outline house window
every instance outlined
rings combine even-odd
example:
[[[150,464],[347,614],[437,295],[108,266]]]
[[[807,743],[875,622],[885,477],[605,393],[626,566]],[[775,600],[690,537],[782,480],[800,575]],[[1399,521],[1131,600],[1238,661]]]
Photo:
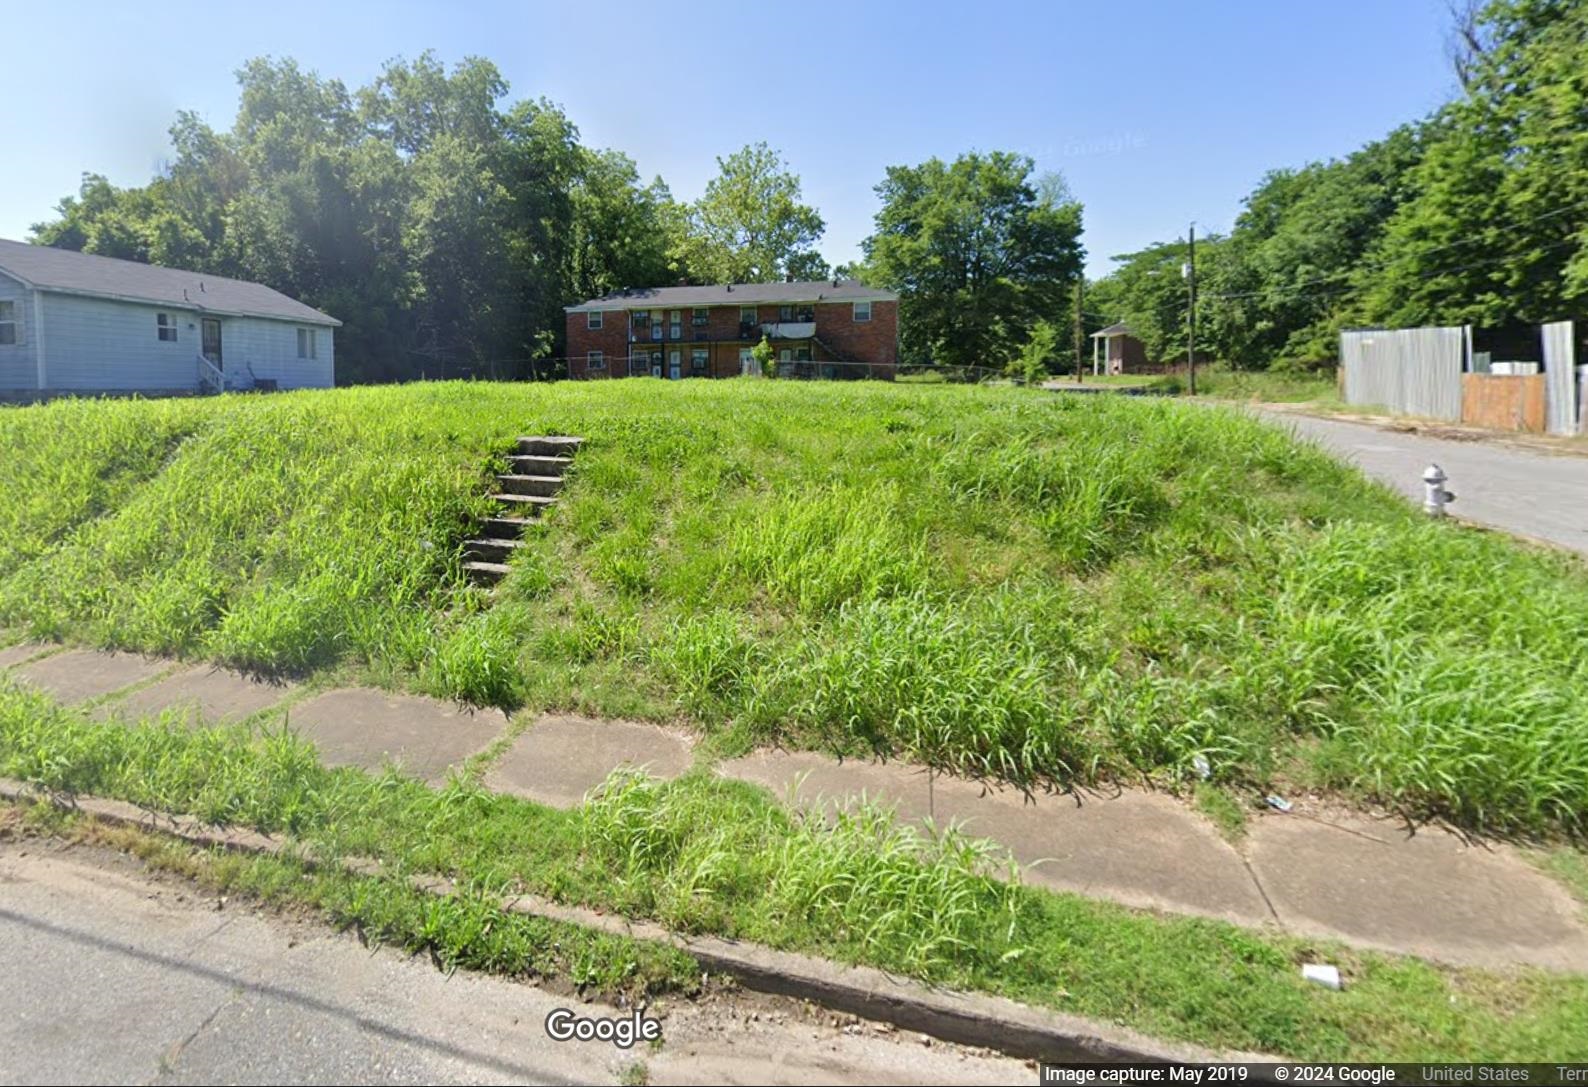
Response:
[[[632,327],[636,330],[642,331],[648,328],[650,324],[650,315],[649,311],[634,311],[632,315]]]
[[[606,365],[603,351],[589,351],[587,357],[587,370],[606,370]]]
[[[868,322],[872,319],[872,303],[869,301],[858,301],[853,304],[853,321],[857,323]]]
[[[15,301],[0,300],[0,345],[13,345],[17,343],[17,332]]]
[[[299,328],[297,332],[297,357],[301,359],[317,359],[317,337],[316,330]]]
[[[795,313],[795,307],[792,305],[783,305],[779,307],[779,322],[792,322],[796,320]]]
[[[587,313],[587,330],[602,330],[604,314],[599,311],[591,311]]]
[[[680,339],[682,335],[681,329],[682,313],[678,309],[670,312],[670,337],[675,340]]]
[[[753,324],[757,323],[758,317],[757,308],[753,306],[741,306],[740,319],[741,324]]]
[[[178,341],[178,327],[175,320],[169,313],[157,313],[156,317],[157,323],[157,337],[159,341],[174,342]]]
[[[709,353],[707,349],[692,349],[691,354],[691,376],[700,377],[707,376],[708,371]]]
[[[707,326],[709,321],[709,308],[695,308],[692,312],[692,325],[697,328],[702,328]]]

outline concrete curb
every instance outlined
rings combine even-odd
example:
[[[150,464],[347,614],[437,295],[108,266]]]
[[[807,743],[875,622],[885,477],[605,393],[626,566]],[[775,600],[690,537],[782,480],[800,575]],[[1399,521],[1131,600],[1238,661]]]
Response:
[[[503,905],[510,911],[678,948],[697,959],[707,972],[729,975],[750,991],[799,999],[954,1043],[996,1050],[1017,1058],[1044,1061],[1126,1061],[1171,1063],[1225,1061],[1262,1062],[1279,1059],[1261,1054],[1216,1052],[1198,1047],[1162,1042],[1112,1024],[1033,1008],[1004,998],[937,989],[869,967],[847,966],[818,958],[720,938],[682,936],[648,921],[638,921],[521,895]],[[108,823],[163,833],[197,846],[254,854],[296,856],[313,866],[324,865],[309,850],[254,831],[207,826],[195,818],[154,812],[123,801],[48,793],[20,781],[0,777],[0,799],[12,801],[45,800],[61,809],[85,814]],[[455,892],[452,880],[420,876],[411,881],[415,888],[439,896]],[[381,875],[379,863],[354,860],[330,861],[353,875]]]

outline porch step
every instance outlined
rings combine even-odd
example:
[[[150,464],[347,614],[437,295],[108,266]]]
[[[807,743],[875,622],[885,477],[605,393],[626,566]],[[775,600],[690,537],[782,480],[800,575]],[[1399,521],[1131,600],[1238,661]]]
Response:
[[[552,497],[562,488],[564,482],[561,476],[552,476],[509,474],[497,475],[504,492],[512,494]]]
[[[465,561],[462,566],[472,580],[479,584],[493,585],[499,581],[509,572],[509,566],[500,563],[481,561]]]
[[[582,442],[582,438],[567,436],[522,436],[517,439],[517,453],[522,455],[564,457],[571,456],[576,453]]]
[[[563,477],[573,458],[566,456],[528,455],[522,454],[507,457],[515,473],[543,476]]]
[[[494,537],[483,537],[466,541],[464,545],[464,553],[467,559],[489,563],[506,563],[514,551],[523,546],[522,540],[516,538]]]

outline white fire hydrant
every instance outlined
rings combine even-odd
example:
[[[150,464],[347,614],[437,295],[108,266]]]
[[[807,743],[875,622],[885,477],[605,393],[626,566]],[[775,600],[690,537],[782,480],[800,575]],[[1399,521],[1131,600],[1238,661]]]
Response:
[[[1430,464],[1421,475],[1425,488],[1424,510],[1430,517],[1442,517],[1446,515],[1446,505],[1455,500],[1455,494],[1445,489],[1444,485],[1449,479],[1437,464]]]

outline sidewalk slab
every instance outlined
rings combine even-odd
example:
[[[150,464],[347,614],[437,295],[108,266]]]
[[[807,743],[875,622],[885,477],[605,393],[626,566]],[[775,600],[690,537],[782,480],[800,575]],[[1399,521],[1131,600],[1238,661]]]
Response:
[[[1250,925],[1273,921],[1273,916],[1239,854],[1204,821],[1168,796],[1132,790],[1113,794],[1027,794],[963,779],[938,775],[930,783],[923,767],[901,762],[839,761],[810,752],[759,752],[720,764],[722,774],[767,786],[781,798],[832,810],[846,799],[864,796],[894,809],[902,820],[930,820],[940,827],[956,821],[971,836],[989,838],[1008,849],[1029,883],[1108,899],[1131,906],[1210,916]]]
[[[287,718],[290,727],[317,747],[325,764],[332,766],[356,766],[376,771],[390,762],[433,785],[444,781],[448,771],[491,744],[507,725],[507,715],[496,709],[471,710],[429,698],[392,694],[370,689],[340,689],[324,693],[293,708]]]
[[[27,642],[0,649],[0,671],[4,671],[13,667],[44,651],[50,647],[40,644]]]
[[[1588,972],[1588,930],[1580,907],[1565,890],[1502,844],[1471,842],[1438,826],[1426,825],[1411,834],[1403,823],[1360,816],[1331,816],[1327,822],[1278,814],[1259,818],[1251,829],[1249,853],[1253,870],[1286,927],[1295,932],[1337,938],[1350,943],[1409,953],[1454,964],[1496,968],[1525,964],[1566,971]]]
[[[208,665],[200,665],[162,680],[104,708],[104,715],[133,720],[171,710],[178,710],[194,725],[242,720],[283,700],[294,690],[290,685],[269,683]]]
[[[63,652],[15,669],[15,676],[53,696],[62,703],[71,704],[102,696],[155,676],[170,665],[169,661],[147,658],[136,654],[77,649]]]
[[[550,714],[541,716],[517,738],[485,776],[484,784],[493,790],[518,795],[557,807],[575,807],[583,801],[585,795],[621,766],[641,767],[656,777],[674,778],[690,766],[693,757],[690,741],[680,734],[652,725]]]

